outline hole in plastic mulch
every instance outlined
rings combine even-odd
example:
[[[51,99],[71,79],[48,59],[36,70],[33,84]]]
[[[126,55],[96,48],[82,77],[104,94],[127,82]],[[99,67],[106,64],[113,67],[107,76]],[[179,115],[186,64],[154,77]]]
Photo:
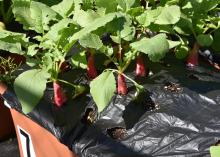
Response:
[[[120,140],[124,139],[127,135],[127,132],[125,128],[121,127],[113,127],[115,128],[111,128],[107,129],[107,133],[111,138]]]

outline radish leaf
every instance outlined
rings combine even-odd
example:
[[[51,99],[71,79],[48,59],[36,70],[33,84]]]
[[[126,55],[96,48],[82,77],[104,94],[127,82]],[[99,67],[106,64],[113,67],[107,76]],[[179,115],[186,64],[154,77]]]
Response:
[[[59,4],[53,5],[51,8],[61,15],[61,16],[66,17],[72,12],[74,8],[73,9],[74,4],[74,0],[62,0]]]
[[[181,44],[181,43],[182,42],[178,41],[167,40],[169,44],[169,49],[171,49]]]
[[[99,49],[103,46],[103,44],[101,40],[98,35],[90,33],[90,34],[87,35],[83,37],[79,40],[80,45],[86,48],[90,48]]]
[[[29,70],[23,73],[16,78],[14,85],[15,92],[20,102],[22,107],[22,111],[26,114],[32,111],[34,107],[38,104],[44,93],[44,91],[46,88],[47,79],[51,76],[48,73],[43,70],[35,69],[31,70]]]
[[[115,16],[118,14],[114,13],[108,13],[110,14],[106,14],[105,16],[95,19],[94,21],[90,23],[85,27],[78,32],[73,35],[70,39],[70,43],[81,38],[90,33],[93,31],[94,31],[103,26],[104,26],[118,16]]]
[[[165,56],[166,52],[168,52],[169,48],[169,44],[166,38],[166,35],[164,34],[159,34],[151,38],[144,38],[139,41],[132,43],[131,44],[132,48],[136,50],[144,53],[149,55],[150,60],[155,61],[155,62],[160,60],[161,59]]]
[[[25,51],[22,50],[22,47],[28,47],[29,43],[30,44],[28,39],[25,34],[12,32],[6,31],[1,31],[0,36],[0,49],[3,50],[8,51],[12,53],[14,53],[21,54],[21,55],[25,54]]]
[[[73,55],[73,57],[71,59],[72,64],[77,67],[79,67],[85,69],[87,68],[87,62],[85,50],[84,52],[78,53]]]
[[[161,12],[161,13],[157,18],[155,22],[157,24],[161,25],[174,24],[178,22],[180,18],[181,12],[180,13],[180,8],[178,6],[174,5],[166,7],[164,7]]]
[[[189,53],[189,48],[187,46],[183,45],[181,45],[181,46],[177,48],[175,52],[175,56],[179,59],[183,59],[187,57]]]
[[[116,91],[116,82],[114,77],[113,72],[109,71],[105,71],[107,72],[104,72],[92,81],[90,85],[90,92],[93,98],[93,99],[97,105],[98,109],[99,112],[103,111],[104,108],[108,105],[111,100],[113,96],[115,91]]]
[[[28,0],[22,1],[24,0],[13,0],[13,2],[12,9],[16,19],[18,21],[22,24],[23,24],[24,29],[37,31],[35,32],[39,33],[43,33],[45,30],[49,30],[49,24],[52,20],[56,20],[60,19],[60,18],[57,13],[48,6],[42,3]]]
[[[197,40],[199,44],[199,45],[204,46],[210,46],[213,42],[213,37],[211,35],[205,34],[201,34],[197,36]]]

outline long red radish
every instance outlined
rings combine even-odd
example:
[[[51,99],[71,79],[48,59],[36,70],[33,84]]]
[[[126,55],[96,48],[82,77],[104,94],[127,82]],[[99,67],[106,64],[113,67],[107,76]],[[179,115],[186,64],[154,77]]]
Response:
[[[118,85],[117,90],[118,94],[125,95],[127,94],[127,88],[124,75],[122,74],[118,74],[117,83]]]
[[[88,59],[87,63],[88,61],[87,66],[87,74],[89,78],[93,79],[97,77],[97,72],[94,62],[94,57],[92,53],[90,53],[88,57]]]
[[[199,45],[196,43],[195,43],[192,50],[190,52],[189,56],[188,56],[186,65],[189,67],[193,67],[198,65],[199,64],[198,59],[198,55]]]
[[[145,77],[146,76],[146,72],[144,63],[143,59],[141,55],[139,55],[136,60],[136,67],[135,72],[136,76]]]
[[[63,104],[67,101],[67,97],[63,89],[58,82],[59,81],[55,81],[53,82],[54,94],[54,99],[55,105],[59,107],[63,106]]]

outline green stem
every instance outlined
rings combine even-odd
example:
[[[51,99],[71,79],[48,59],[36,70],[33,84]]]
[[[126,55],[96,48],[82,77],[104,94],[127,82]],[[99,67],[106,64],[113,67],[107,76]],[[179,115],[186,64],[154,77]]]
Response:
[[[58,62],[56,62],[55,65],[55,79],[57,79],[58,78],[59,68]]]
[[[84,93],[86,89],[85,86],[77,85],[71,83],[64,80],[58,79],[56,79],[60,82],[62,82],[73,87],[74,89],[75,87],[75,93],[72,98],[73,98],[73,99],[77,97],[83,93]]]
[[[119,60],[119,69],[121,69],[122,61],[122,47],[121,42],[118,46],[118,50]]]
[[[12,11],[12,6],[10,6],[5,16],[5,20],[4,18],[6,24],[9,23],[12,19],[13,18],[12,14],[13,16]]]
[[[181,37],[177,34],[174,34],[180,39],[181,43],[185,43],[184,42]]]
[[[137,53],[137,51],[135,51],[131,54],[133,55],[128,59],[126,63],[123,67],[121,71],[122,72],[123,72],[127,69],[130,64],[132,60],[132,57],[136,55]]]
[[[62,82],[71,86],[75,88],[78,86],[67,81],[60,79],[56,79],[60,82]]]
[[[58,74],[60,71],[61,67],[64,62],[63,60],[59,62],[57,72]]]
[[[103,71],[110,71],[115,72],[119,74],[121,74],[130,81],[139,89],[143,89],[143,86],[139,84],[129,77],[123,73],[118,70],[114,69],[106,69]]]
[[[132,59],[128,59],[126,63],[121,70],[121,72],[124,72],[130,64],[131,60]]]
[[[120,66],[118,66],[117,62],[116,62],[109,56],[107,56],[112,63],[114,63],[118,70],[119,68],[120,70]]]
[[[197,36],[194,30],[193,29],[192,27],[191,30],[195,38],[197,37]]]

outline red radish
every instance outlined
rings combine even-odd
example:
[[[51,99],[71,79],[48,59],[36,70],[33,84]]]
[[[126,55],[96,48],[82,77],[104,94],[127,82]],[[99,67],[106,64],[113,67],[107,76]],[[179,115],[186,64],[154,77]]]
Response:
[[[139,55],[136,60],[136,68],[135,72],[136,76],[145,77],[146,76],[146,72],[144,62],[142,57],[140,56],[142,55]]]
[[[118,74],[117,82],[118,84],[117,90],[118,94],[126,95],[127,93],[127,88],[124,75],[122,74]]]
[[[191,51],[187,59],[187,66],[189,67],[193,67],[198,65],[199,64],[198,61],[198,55],[199,45],[196,43],[195,43],[192,50]]]
[[[87,69],[87,73],[89,77],[89,78],[93,79],[97,77],[97,71],[95,67],[94,61],[94,57],[92,53],[90,53],[88,57]]]
[[[54,99],[56,106],[60,107],[64,105],[63,104],[67,101],[67,97],[66,97],[65,93],[62,88],[58,82],[59,81],[55,81],[53,82],[54,94]]]

